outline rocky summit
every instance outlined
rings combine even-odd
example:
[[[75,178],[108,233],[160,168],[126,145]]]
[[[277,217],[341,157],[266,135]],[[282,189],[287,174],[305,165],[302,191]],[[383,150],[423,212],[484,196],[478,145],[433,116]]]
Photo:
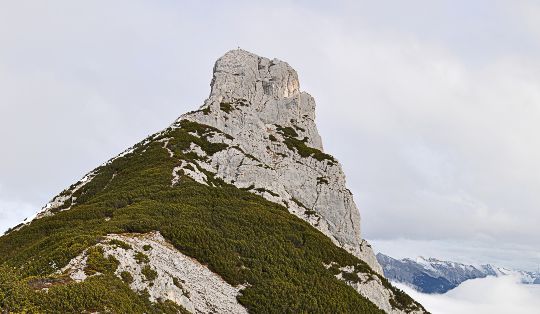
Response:
[[[315,123],[315,101],[308,93],[300,91],[297,73],[285,62],[263,58],[243,50],[233,50],[221,57],[216,63],[209,97],[199,111],[188,113],[179,118],[178,123],[185,119],[212,126],[229,135],[232,139],[223,138],[219,141],[229,147],[213,155],[206,165],[207,169],[215,173],[226,182],[260,195],[271,201],[284,205],[292,213],[305,220],[328,236],[337,244],[367,262],[372,269],[382,275],[382,270],[369,245],[360,235],[360,216],[351,193],[345,186],[345,176],[339,163],[331,156],[323,152],[322,142]],[[195,174],[194,179],[201,176]]]
[[[308,94],[301,91],[297,73],[285,62],[265,58],[240,49],[228,52],[215,63],[209,97],[198,110],[184,114],[166,129],[147,138],[94,170],[55,197],[35,216],[0,237],[0,310],[7,312],[18,312],[211,313],[425,313],[423,307],[387,281],[368,243],[361,238],[360,215],[345,181],[345,176],[338,161],[325,152],[315,122],[315,100]]]

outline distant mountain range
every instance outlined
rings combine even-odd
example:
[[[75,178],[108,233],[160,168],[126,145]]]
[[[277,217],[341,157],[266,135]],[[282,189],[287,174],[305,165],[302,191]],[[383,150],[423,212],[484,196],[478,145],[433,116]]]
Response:
[[[398,282],[406,284],[423,293],[444,293],[456,287],[463,282],[470,279],[483,278],[490,276],[516,275],[520,277],[522,282],[526,284],[540,284],[540,273],[506,269],[488,264],[480,265],[470,265],[449,261],[444,261],[433,258],[427,258],[419,257],[415,259],[406,258],[399,260],[383,254],[379,252],[376,257],[383,269],[385,277],[392,281]]]

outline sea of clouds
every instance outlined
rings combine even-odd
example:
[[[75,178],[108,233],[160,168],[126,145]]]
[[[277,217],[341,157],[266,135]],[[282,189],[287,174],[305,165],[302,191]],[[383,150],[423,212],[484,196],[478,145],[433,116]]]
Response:
[[[426,294],[418,292],[408,286],[394,282],[395,286],[403,290],[416,300],[420,302],[427,310],[434,314],[465,314],[469,313],[484,314],[501,314],[514,313],[527,314],[540,313],[540,285],[529,285],[521,284],[518,277],[510,276],[505,276],[501,277],[488,277],[480,279],[469,280],[463,283],[456,288],[444,294]]]

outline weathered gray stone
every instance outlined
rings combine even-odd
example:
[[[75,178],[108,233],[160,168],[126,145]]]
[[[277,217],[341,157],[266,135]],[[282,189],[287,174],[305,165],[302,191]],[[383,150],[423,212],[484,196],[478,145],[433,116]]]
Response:
[[[207,166],[222,179],[244,189],[251,186],[268,190],[273,193],[252,191],[290,208],[291,212],[309,222],[331,238],[336,243],[367,262],[375,271],[383,274],[369,245],[360,236],[360,215],[352,196],[345,184],[345,176],[339,163],[326,159],[321,160],[311,157],[303,157],[284,143],[285,138],[279,128],[290,127],[298,134],[297,139],[304,140],[306,145],[322,152],[323,147],[315,122],[315,101],[308,93],[301,92],[297,72],[286,63],[275,59],[273,61],[239,49],[230,51],[215,63],[210,95],[200,110],[183,115],[176,122],[186,119],[213,126],[234,139],[226,143],[241,150],[231,148],[213,155]],[[226,142],[222,136],[217,142]]]
[[[115,234],[107,236],[103,242],[96,245],[103,248],[104,256],[113,256],[119,263],[115,274],[119,277],[121,272],[129,272],[134,279],[130,286],[136,292],[148,291],[151,301],[162,300],[170,300],[181,305],[192,313],[247,313],[246,309],[237,301],[236,297],[244,287],[243,286],[233,287],[226,282],[218,275],[209,270],[206,266],[201,264],[196,260],[181,253],[163,238],[159,232],[145,234]],[[84,272],[87,257],[85,252],[75,258],[58,273],[68,273],[74,281],[84,281],[87,277]],[[146,266],[157,272],[156,278],[149,282],[141,271]],[[111,239],[119,240],[130,245],[130,250],[107,243]],[[148,256],[148,262],[139,263],[135,257],[137,253],[142,253]],[[144,250],[144,246],[148,246],[152,249]]]

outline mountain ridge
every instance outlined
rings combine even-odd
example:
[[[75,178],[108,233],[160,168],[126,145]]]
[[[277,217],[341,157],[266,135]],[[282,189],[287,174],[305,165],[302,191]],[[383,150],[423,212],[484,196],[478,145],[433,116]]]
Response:
[[[210,312],[307,312],[424,313],[423,307],[401,291],[392,287],[383,276],[369,244],[360,237],[360,217],[339,163],[331,156],[322,151],[322,142],[315,126],[315,104],[313,98],[300,90],[296,72],[285,62],[263,58],[242,50],[234,50],[227,53],[215,63],[210,95],[200,109],[183,115],[166,129],[151,136],[100,166],[52,199],[33,220],[29,220],[0,237],[0,286],[19,293],[0,299],[0,306],[13,311],[28,310],[78,312],[111,310],[124,313],[129,308],[135,313]],[[201,291],[200,282],[220,286],[224,293],[219,297]],[[103,304],[102,295],[116,301]],[[106,286],[114,286],[117,293],[113,296]],[[198,269],[190,272],[181,269]]]
[[[228,52],[215,62],[210,95],[200,109],[181,115],[170,127],[177,128],[184,119],[214,127],[228,136],[212,139],[232,146],[227,158],[212,160],[215,165],[205,164],[206,170],[213,172],[228,183],[244,189],[253,186],[252,192],[285,206],[294,214],[307,221],[329,237],[337,244],[368,263],[372,269],[382,275],[382,271],[368,242],[360,237],[360,216],[351,193],[345,186],[345,176],[339,163],[331,156],[323,152],[322,142],[315,123],[315,101],[308,93],[301,91],[297,73],[285,62],[276,59],[270,60],[237,48]],[[272,187],[277,182],[288,182],[280,179],[284,173],[271,174],[274,169],[257,165],[242,165],[250,176],[239,177],[239,167],[225,171],[220,169],[231,168],[232,158],[247,158],[266,165],[271,163],[276,164],[276,155],[280,164],[295,149],[299,156],[292,156],[292,161],[280,168],[290,172],[296,170],[289,163],[297,163],[304,157],[312,157],[303,172],[297,171],[296,178],[286,177],[291,184]],[[71,187],[55,197],[35,217],[49,216],[52,210],[68,206],[77,199],[70,196],[95,176],[93,170]],[[181,170],[202,184],[202,173],[179,166],[176,170]],[[128,149],[106,162],[103,166],[131,152],[133,148]],[[309,173],[316,170],[320,175],[313,178]],[[264,128],[271,128],[270,132],[256,132]],[[263,104],[257,108],[252,108],[253,102]],[[329,177],[335,177],[335,182],[328,182],[327,173]],[[278,138],[283,141],[283,147],[278,147]],[[272,145],[271,155],[265,152]],[[246,130],[248,124],[255,125]],[[205,154],[199,149],[197,154]],[[254,139],[267,139],[258,142]],[[309,195],[313,190],[318,193]],[[240,137],[240,141],[232,141]],[[31,221],[32,217],[23,223]]]
[[[383,269],[385,276],[392,281],[406,284],[418,291],[425,293],[444,293],[453,289],[465,281],[480,278],[491,276],[500,277],[498,276],[517,275],[523,284],[540,284],[540,274],[537,273],[510,269],[494,266],[490,264],[473,265],[431,258],[417,257],[416,259],[404,258],[399,260],[378,252],[376,256]]]

